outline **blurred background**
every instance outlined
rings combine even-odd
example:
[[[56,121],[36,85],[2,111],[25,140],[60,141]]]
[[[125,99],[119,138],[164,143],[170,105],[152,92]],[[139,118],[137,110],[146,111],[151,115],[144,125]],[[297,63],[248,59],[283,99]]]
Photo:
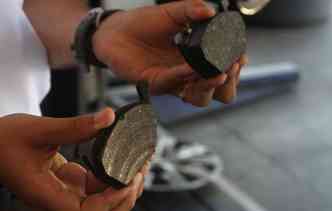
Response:
[[[228,106],[215,102],[207,109],[197,109],[169,96],[152,98],[161,120],[159,139],[161,151],[166,150],[168,154],[164,159],[164,164],[156,163],[147,182],[147,190],[135,209],[150,211],[176,210],[207,211],[328,211],[332,210],[332,123],[332,98],[330,92],[332,88],[332,23],[329,17],[332,10],[331,0],[272,0],[264,10],[252,17],[245,17],[248,24],[248,54],[251,64],[243,70],[238,96],[234,103]],[[101,70],[88,74],[77,71],[52,71],[52,90],[42,105],[44,115],[57,117],[72,116],[82,113],[94,111],[106,104],[116,107],[126,104],[136,99],[136,95],[131,86],[113,76],[110,71]],[[102,5],[106,8],[120,8],[127,9],[156,3],[152,0],[107,0],[103,1],[92,1],[91,6]],[[75,146],[64,149],[66,156],[75,159]],[[188,173],[183,169],[195,169]]]

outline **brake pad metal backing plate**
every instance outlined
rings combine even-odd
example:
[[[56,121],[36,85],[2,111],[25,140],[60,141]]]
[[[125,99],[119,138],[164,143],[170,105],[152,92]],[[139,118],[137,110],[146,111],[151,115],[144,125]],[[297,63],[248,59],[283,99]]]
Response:
[[[157,136],[156,128],[157,122],[155,114],[150,104],[141,104],[132,108],[120,116],[117,123],[113,129],[111,134],[107,141],[105,148],[101,155],[101,161],[107,175],[115,179],[123,184],[128,185],[145,164],[147,160],[149,160],[153,154],[155,149]]]
[[[207,60],[218,69],[223,72],[231,67],[246,51],[247,46],[246,29],[245,24],[239,12],[223,12],[214,17],[208,25],[206,30],[202,38],[202,49]]]

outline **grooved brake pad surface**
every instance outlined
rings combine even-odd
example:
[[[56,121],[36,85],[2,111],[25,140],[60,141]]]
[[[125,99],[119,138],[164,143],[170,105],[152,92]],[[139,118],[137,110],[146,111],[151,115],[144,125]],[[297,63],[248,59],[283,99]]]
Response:
[[[190,66],[204,78],[208,78],[215,77],[222,73],[226,72],[246,51],[247,46],[246,29],[243,19],[239,12],[232,11],[228,12],[221,12],[211,19],[201,22],[192,24],[189,31],[181,35],[181,41],[177,43],[182,54]]]
[[[232,66],[232,64],[238,60],[242,54],[244,54],[246,50],[246,44],[247,42],[245,25],[241,16],[238,12],[227,12],[225,13],[221,13],[216,17],[212,19],[208,25],[204,34],[202,38],[202,49],[207,60],[217,68],[221,72],[225,71]]]
[[[156,136],[156,127],[155,116],[150,104],[142,104],[132,108],[121,116],[108,139],[104,150],[101,155],[103,166],[107,175],[126,185],[130,182],[141,169],[147,160],[149,160],[154,152]]]
[[[128,185],[142,168],[151,158],[155,150],[157,137],[157,116],[153,110],[149,97],[149,89],[147,83],[140,83],[137,88],[140,101],[122,107],[116,111],[116,117],[114,122],[110,127],[100,131],[95,140],[92,147],[92,152],[87,156],[85,156],[85,160],[88,164],[94,173],[99,179],[115,188],[121,188]]]

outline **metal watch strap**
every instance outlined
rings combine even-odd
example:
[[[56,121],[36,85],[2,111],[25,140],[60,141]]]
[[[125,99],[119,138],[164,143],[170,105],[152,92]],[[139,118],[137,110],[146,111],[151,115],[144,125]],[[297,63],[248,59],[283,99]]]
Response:
[[[105,64],[98,60],[93,50],[93,45],[92,41],[94,33],[95,33],[102,22],[108,17],[121,10],[108,10],[106,11],[100,8],[97,8],[90,11],[86,17],[84,17],[77,28],[75,35],[74,42],[72,46],[72,50],[74,54],[75,58],[83,70],[89,71],[91,66],[103,68],[107,67]]]

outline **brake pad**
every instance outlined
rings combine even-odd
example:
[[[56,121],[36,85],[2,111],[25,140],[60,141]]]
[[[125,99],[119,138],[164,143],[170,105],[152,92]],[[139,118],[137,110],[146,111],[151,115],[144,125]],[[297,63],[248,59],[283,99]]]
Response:
[[[246,51],[247,46],[246,31],[246,27],[243,19],[240,13],[236,11],[224,11],[219,13],[214,17],[208,20],[191,24],[185,31],[180,33],[176,36],[175,41],[188,64],[199,74],[203,77],[209,79],[207,78],[215,77],[222,73],[226,72]]]
[[[109,127],[100,131],[100,133],[95,138],[89,158],[85,157],[85,161],[86,161],[97,178],[115,188],[121,188],[127,186],[141,169],[148,160],[150,160],[155,150],[157,137],[157,118],[150,103],[147,84],[146,83],[138,85],[137,89],[140,97],[140,101],[125,106],[119,109],[115,112],[116,118],[113,124]]]

